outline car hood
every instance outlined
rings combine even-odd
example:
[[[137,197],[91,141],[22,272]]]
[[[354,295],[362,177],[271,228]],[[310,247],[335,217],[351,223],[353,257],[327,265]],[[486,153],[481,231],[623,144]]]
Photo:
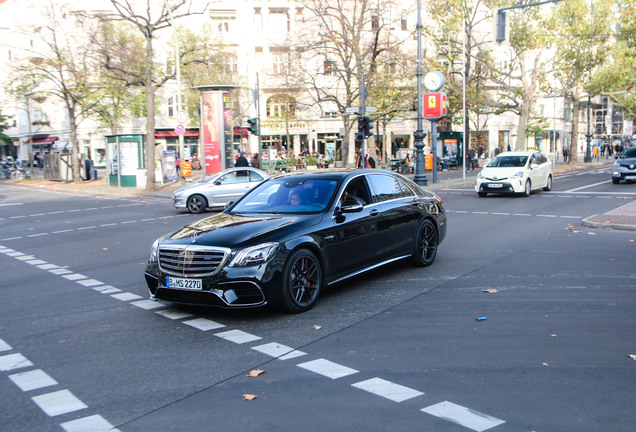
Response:
[[[219,213],[192,223],[169,235],[163,240],[162,244],[191,244],[232,248],[237,248],[269,241],[282,241],[287,237],[319,222],[323,218],[322,214],[296,215],[242,215],[226,213]]]
[[[484,167],[481,172],[481,176],[487,178],[495,180],[498,179],[503,179],[511,177],[515,174],[526,169],[523,167]]]
[[[185,186],[178,189],[174,192],[175,195],[184,192],[198,189],[199,188],[208,186],[208,187],[214,183],[206,183],[200,182],[202,183],[198,183]]]

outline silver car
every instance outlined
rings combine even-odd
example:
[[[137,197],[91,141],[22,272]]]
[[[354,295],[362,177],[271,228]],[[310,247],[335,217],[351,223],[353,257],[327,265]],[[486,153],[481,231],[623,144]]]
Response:
[[[612,178],[613,184],[619,184],[621,180],[632,181],[636,181],[636,147],[632,147],[624,150],[620,156],[616,156],[616,161],[612,170]]]
[[[191,185],[178,189],[173,196],[173,203],[175,208],[180,209],[186,209],[191,213],[197,214],[204,212],[207,208],[218,209],[223,209],[228,202],[232,201],[236,201],[247,192],[259,184],[264,180],[271,176],[267,173],[258,169],[250,167],[238,167],[228,169],[213,175],[200,183]]]

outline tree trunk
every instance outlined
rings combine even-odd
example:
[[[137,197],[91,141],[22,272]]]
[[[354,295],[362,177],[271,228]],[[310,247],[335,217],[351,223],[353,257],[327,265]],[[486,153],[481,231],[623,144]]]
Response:
[[[82,181],[80,174],[80,159],[79,144],[77,138],[77,126],[75,120],[75,107],[70,103],[68,109],[69,119],[70,138],[72,147],[71,153],[73,182],[78,183]]]
[[[146,101],[146,115],[147,119],[146,126],[146,138],[145,142],[146,150],[146,190],[153,190],[155,185],[155,168],[156,164],[155,159],[155,91],[154,84],[152,80],[153,51],[152,42],[152,36],[146,36],[146,66],[144,82]],[[183,155],[178,156],[183,158]]]
[[[528,105],[524,103],[519,111],[519,118],[517,132],[517,139],[514,148],[515,151],[522,151],[526,150],[526,137],[528,128],[529,114],[530,116]]]
[[[572,119],[571,142],[569,152],[569,159],[568,164],[573,165],[577,164],[578,158],[578,139],[579,117],[579,107],[578,102],[580,95],[580,89],[576,87],[572,96],[571,94],[572,99],[570,102],[572,106]]]

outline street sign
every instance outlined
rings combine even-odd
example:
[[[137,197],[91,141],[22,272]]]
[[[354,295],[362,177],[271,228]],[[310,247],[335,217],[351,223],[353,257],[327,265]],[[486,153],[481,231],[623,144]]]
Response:
[[[377,112],[377,108],[375,107],[371,107],[367,106],[366,108],[366,112],[369,113],[375,113]]]
[[[175,127],[175,132],[179,135],[183,135],[185,132],[185,126],[181,124],[180,124]]]
[[[188,119],[188,115],[186,111],[184,110],[179,110],[177,113],[177,119],[179,124],[183,124],[187,123]]]
[[[346,113],[351,114],[358,114],[360,108],[358,107],[347,107],[346,109]]]

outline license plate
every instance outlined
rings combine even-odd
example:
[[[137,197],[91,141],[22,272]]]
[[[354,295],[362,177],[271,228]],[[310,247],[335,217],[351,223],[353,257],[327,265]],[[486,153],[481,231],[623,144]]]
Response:
[[[629,179],[632,180],[636,179],[636,175],[627,175],[626,174],[625,179]]]
[[[489,186],[487,187],[492,188],[502,188],[503,186],[503,184],[491,184],[493,183],[487,185]]]
[[[166,278],[166,287],[173,288],[191,290],[202,290],[202,279],[197,279],[177,278],[170,277]]]

